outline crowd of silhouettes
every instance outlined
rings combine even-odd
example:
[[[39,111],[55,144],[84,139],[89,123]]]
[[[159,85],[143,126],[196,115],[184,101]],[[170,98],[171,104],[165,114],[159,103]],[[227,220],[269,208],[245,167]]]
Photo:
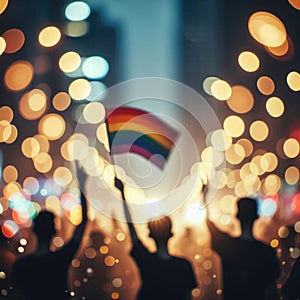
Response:
[[[258,217],[257,200],[249,198],[241,198],[237,203],[237,215],[241,228],[241,236],[233,237],[222,231],[211,221],[207,210],[207,224],[211,237],[211,247],[219,256],[222,263],[223,285],[222,300],[275,300],[280,298],[276,286],[276,281],[279,277],[280,273],[279,261],[273,248],[255,239],[253,232],[253,226]],[[23,257],[15,262],[12,271],[7,266],[7,271],[11,279],[12,290],[13,299],[24,300],[49,299],[70,299],[70,294],[68,286],[68,270],[72,260],[79,248],[88,221],[87,212],[87,203],[84,191],[86,176],[85,172],[77,165],[77,177],[81,193],[82,221],[76,228],[70,240],[57,251],[50,251],[51,240],[56,233],[54,214],[48,211],[41,211],[33,221],[33,230],[37,238],[37,249],[32,253]],[[192,298],[192,290],[197,287],[196,278],[192,265],[187,259],[170,255],[168,248],[168,241],[173,236],[171,217],[165,216],[148,221],[149,237],[155,241],[156,252],[152,253],[143,244],[139,238],[135,229],[125,195],[123,182],[115,177],[115,186],[121,193],[124,212],[128,226],[132,245],[130,254],[138,267],[141,283],[136,299],[141,300],[168,300],[186,300]],[[292,300],[300,299],[300,257],[295,262],[291,271],[282,288],[281,299]],[[3,265],[4,254],[11,260],[15,259],[1,247],[1,265]],[[205,199],[208,190],[208,186],[203,186],[202,195]],[[1,238],[2,246],[5,239]]]

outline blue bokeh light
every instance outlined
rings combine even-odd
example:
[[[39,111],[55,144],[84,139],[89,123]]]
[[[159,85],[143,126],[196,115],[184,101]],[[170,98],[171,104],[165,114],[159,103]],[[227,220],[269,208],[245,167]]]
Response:
[[[74,1],[76,2],[72,2],[66,7],[65,12],[65,16],[68,20],[73,21],[82,21],[86,19],[90,16],[91,11],[90,6],[86,3],[82,1]]]

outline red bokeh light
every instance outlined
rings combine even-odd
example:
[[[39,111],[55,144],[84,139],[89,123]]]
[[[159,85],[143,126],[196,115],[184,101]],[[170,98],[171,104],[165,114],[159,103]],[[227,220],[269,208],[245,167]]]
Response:
[[[294,213],[295,214],[299,214],[300,216],[300,193],[299,193],[295,194],[295,195],[292,200],[292,209]]]

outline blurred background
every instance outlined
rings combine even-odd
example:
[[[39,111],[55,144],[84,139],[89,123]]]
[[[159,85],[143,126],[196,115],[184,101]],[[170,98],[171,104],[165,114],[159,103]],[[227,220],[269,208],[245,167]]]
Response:
[[[176,81],[197,92],[209,105],[218,121],[214,130],[207,132],[202,125],[208,120],[193,120],[193,112],[205,110],[203,102],[184,98],[171,105],[154,99],[142,99],[134,104],[153,113],[162,113],[171,119],[170,125],[175,126],[176,119],[185,130],[181,134],[181,152],[175,149],[162,172],[132,153],[126,159],[121,155],[115,158],[117,172],[130,186],[127,191],[128,201],[134,205],[164,200],[171,193],[176,205],[166,211],[162,203],[146,213],[149,218],[164,213],[171,213],[175,234],[170,243],[170,253],[188,258],[192,263],[197,276],[198,287],[193,290],[193,299],[222,299],[222,287],[220,260],[210,249],[210,238],[205,223],[206,211],[201,204],[201,178],[208,178],[214,192],[213,199],[208,206],[210,217],[221,229],[234,235],[239,235],[239,225],[235,217],[237,198],[250,195],[258,199],[260,217],[255,228],[255,236],[276,249],[283,273],[277,284],[279,292],[293,262],[300,254],[296,237],[300,231],[299,152],[300,134],[299,107],[300,76],[299,1],[291,0],[273,1],[269,0],[227,1],[210,0],[118,1],[114,0],[58,1],[16,1],[2,0],[0,4],[0,86],[0,222],[2,233],[10,242],[2,245],[0,251],[9,256],[5,261],[12,261],[33,251],[37,242],[30,229],[32,220],[40,210],[45,208],[56,213],[59,231],[53,242],[52,249],[59,249],[68,240],[75,226],[81,222],[79,191],[72,167],[72,160],[79,160],[89,175],[86,190],[90,201],[89,214],[90,223],[80,250],[70,267],[69,280],[71,295],[76,299],[134,299],[140,283],[138,271],[129,254],[131,245],[121,207],[113,187],[114,168],[107,152],[108,143],[105,131],[105,107],[110,105],[112,89],[122,82],[139,78],[156,77]],[[2,297],[9,297],[9,267],[0,271],[0,291]],[[154,243],[148,237],[145,222],[137,222],[138,233],[149,249],[155,250]],[[147,188],[143,188],[142,178],[147,175]],[[184,139],[187,131],[190,139]],[[153,183],[158,177],[160,184]]]

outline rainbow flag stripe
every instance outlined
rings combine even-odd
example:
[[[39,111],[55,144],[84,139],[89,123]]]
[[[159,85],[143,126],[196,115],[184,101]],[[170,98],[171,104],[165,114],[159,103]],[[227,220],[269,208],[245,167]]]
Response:
[[[178,132],[160,119],[154,115],[146,111],[140,109],[128,107],[119,107],[119,108],[108,110],[106,119],[111,155],[116,154],[120,154],[129,152],[137,154],[149,160],[160,168],[164,167],[176,140],[178,136]]]

